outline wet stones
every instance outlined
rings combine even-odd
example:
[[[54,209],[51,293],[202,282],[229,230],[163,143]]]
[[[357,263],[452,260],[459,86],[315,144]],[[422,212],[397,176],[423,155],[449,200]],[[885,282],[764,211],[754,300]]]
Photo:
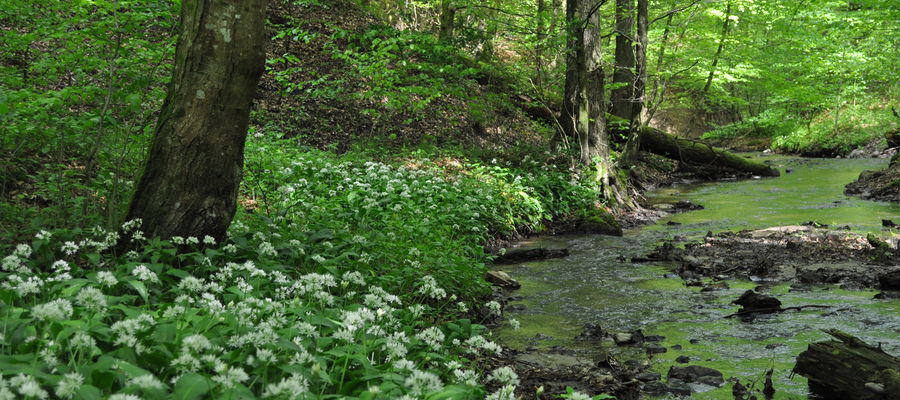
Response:
[[[642,382],[648,382],[659,381],[661,378],[661,374],[659,373],[647,371],[648,372],[643,372],[635,375],[636,379]]]
[[[883,274],[878,278],[879,284],[880,289],[888,291],[900,291],[900,270],[894,270]]]
[[[640,330],[636,330],[631,332],[627,333],[622,332],[613,334],[612,337],[615,343],[620,346],[634,345],[638,345],[642,344],[645,340],[644,333]]]
[[[682,355],[680,356],[678,356],[675,361],[678,363],[686,364],[690,362],[690,357]]]
[[[777,299],[773,297],[756,293],[752,290],[748,290],[741,295],[738,299],[731,303],[742,306],[738,313],[773,313],[781,310],[781,302]]]
[[[694,365],[682,367],[674,366],[669,369],[665,383],[659,380],[659,374],[647,373],[643,373],[636,376],[636,378],[644,383],[642,390],[646,393],[652,396],[660,396],[668,394],[672,394],[678,396],[689,396],[693,393],[703,392],[711,390],[724,385],[724,378],[721,372],[711,368]]]
[[[606,337],[607,333],[600,325],[594,324],[587,324],[579,335],[575,339],[579,341],[599,341]]]
[[[724,378],[721,372],[712,368],[698,365],[691,365],[683,367],[672,366],[667,373],[667,380],[677,379],[683,382],[690,383],[694,382],[716,387],[721,387],[724,383]]]
[[[649,354],[658,354],[665,353],[669,350],[668,349],[659,344],[654,343],[646,346],[645,351]]]

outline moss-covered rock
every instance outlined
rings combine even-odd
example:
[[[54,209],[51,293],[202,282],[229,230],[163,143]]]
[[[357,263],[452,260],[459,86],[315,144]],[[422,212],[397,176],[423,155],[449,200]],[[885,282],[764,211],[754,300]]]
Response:
[[[573,222],[571,232],[573,233],[600,234],[618,236],[623,236],[623,231],[621,226],[613,214],[606,210],[601,208],[595,207],[585,211]]]

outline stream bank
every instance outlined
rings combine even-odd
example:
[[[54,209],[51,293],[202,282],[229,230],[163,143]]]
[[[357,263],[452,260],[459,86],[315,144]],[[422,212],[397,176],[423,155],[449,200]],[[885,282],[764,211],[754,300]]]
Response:
[[[849,198],[842,193],[843,187],[864,169],[877,168],[887,160],[837,160],[773,157],[769,161],[790,172],[779,178],[677,186],[650,193],[651,202],[672,204],[688,199],[706,208],[665,217],[654,225],[626,230],[623,237],[573,235],[536,238],[519,243],[523,247],[569,248],[569,257],[500,267],[521,283],[523,288],[511,294],[505,317],[518,320],[519,330],[508,325],[496,331],[502,343],[520,352],[516,357],[545,367],[596,364],[597,360],[612,359],[638,373],[645,395],[685,394],[688,389],[694,398],[732,399],[730,382],[736,379],[757,392],[762,390],[766,370],[772,368],[776,398],[806,398],[807,390],[804,378],[788,376],[795,356],[808,344],[827,337],[820,329],[837,328],[873,343],[880,343],[888,353],[900,354],[900,301],[874,299],[877,290],[865,289],[852,290],[834,285],[806,285],[802,288],[775,281],[755,281],[726,277],[720,290],[706,291],[697,286],[688,286],[675,272],[679,263],[670,261],[635,263],[630,258],[644,256],[665,241],[701,242],[708,233],[759,229],[818,221],[829,226],[848,226],[851,233],[890,235],[881,225],[881,219],[900,219],[900,206]],[[738,309],[730,303],[750,288],[777,298],[787,307],[811,304],[824,305],[822,309],[794,311],[762,316],[751,322],[723,318]],[[721,371],[726,382],[720,387],[698,382],[671,381],[670,368],[696,365]],[[638,330],[648,340],[630,345],[615,341]]]

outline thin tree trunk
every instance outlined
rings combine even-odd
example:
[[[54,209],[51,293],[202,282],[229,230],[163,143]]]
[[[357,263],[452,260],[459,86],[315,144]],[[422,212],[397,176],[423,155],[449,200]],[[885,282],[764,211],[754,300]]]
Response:
[[[666,24],[663,31],[663,34],[660,40],[659,49],[655,70],[655,78],[653,81],[651,93],[647,98],[645,105],[648,109],[647,116],[647,124],[651,120],[655,113],[665,94],[666,85],[661,82],[662,78],[661,73],[665,54],[668,44],[672,21],[675,13],[670,13],[666,19]]]
[[[143,174],[139,181],[127,215],[128,219],[142,218],[146,237],[199,236],[209,235],[221,240],[235,213],[237,195],[243,167],[243,153],[252,102],[259,77],[264,69],[264,53],[266,0],[183,0],[181,18],[182,28],[176,51],[174,72],[158,122]]]
[[[712,81],[715,74],[718,63],[728,34],[731,14],[731,2],[729,1],[726,6],[725,16],[719,41],[717,50],[710,66],[710,70],[704,87],[702,91],[702,95],[705,96],[708,92],[711,86]]]
[[[535,85],[537,88],[541,98],[543,98],[544,91],[543,88],[544,82],[543,78],[544,72],[543,68],[544,64],[544,48],[547,37],[546,20],[546,0],[537,0],[536,3],[537,12],[536,19],[536,38],[534,62],[535,64]]]
[[[616,26],[615,69],[613,75],[613,85],[619,86],[612,91],[611,99],[612,107],[611,114],[627,120],[631,118],[631,111],[634,95],[633,91],[635,58],[633,39],[634,11],[634,0],[616,0]]]

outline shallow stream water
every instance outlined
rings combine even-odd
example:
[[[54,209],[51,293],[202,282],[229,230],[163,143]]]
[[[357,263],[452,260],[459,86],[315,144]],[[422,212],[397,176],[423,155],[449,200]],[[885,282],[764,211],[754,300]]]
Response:
[[[775,399],[804,399],[808,397],[805,378],[789,375],[796,356],[810,343],[829,338],[821,329],[836,328],[881,345],[886,352],[900,356],[900,300],[874,300],[875,290],[847,290],[827,285],[803,291],[790,291],[790,284],[770,284],[766,293],[776,295],[786,307],[810,304],[834,305],[830,308],[788,312],[761,317],[750,323],[722,318],[738,309],[729,303],[746,290],[759,286],[761,282],[729,281],[730,289],[701,293],[698,287],[685,287],[680,278],[665,278],[674,265],[664,263],[636,264],[626,260],[647,253],[663,241],[678,236],[700,239],[708,231],[755,229],[814,221],[834,226],[849,225],[854,232],[881,232],[881,219],[900,221],[900,205],[860,200],[843,195],[843,186],[857,177],[862,170],[884,168],[886,160],[856,159],[807,159],[776,157],[771,160],[780,167],[782,177],[727,182],[678,185],[648,194],[650,201],[663,204],[687,199],[706,208],[671,216],[651,225],[627,231],[623,237],[593,235],[542,237],[522,243],[523,247],[569,248],[571,255],[566,258],[502,267],[523,285],[509,305],[506,317],[519,320],[521,329],[501,328],[496,333],[503,344],[521,350],[532,349],[529,360],[546,363],[568,363],[572,358],[549,355],[544,351],[558,345],[575,351],[578,357],[588,359],[600,353],[611,353],[622,359],[649,358],[640,348],[617,347],[610,342],[587,343],[574,340],[587,324],[596,324],[611,332],[624,332],[642,328],[645,335],[663,335],[667,353],[652,355],[653,370],[664,375],[680,355],[689,356],[692,364],[710,366],[745,383],[757,381],[756,388],[761,390],[764,371],[774,367]],[[730,383],[721,388],[692,395],[695,399],[732,399]],[[670,220],[682,225],[666,225]]]

